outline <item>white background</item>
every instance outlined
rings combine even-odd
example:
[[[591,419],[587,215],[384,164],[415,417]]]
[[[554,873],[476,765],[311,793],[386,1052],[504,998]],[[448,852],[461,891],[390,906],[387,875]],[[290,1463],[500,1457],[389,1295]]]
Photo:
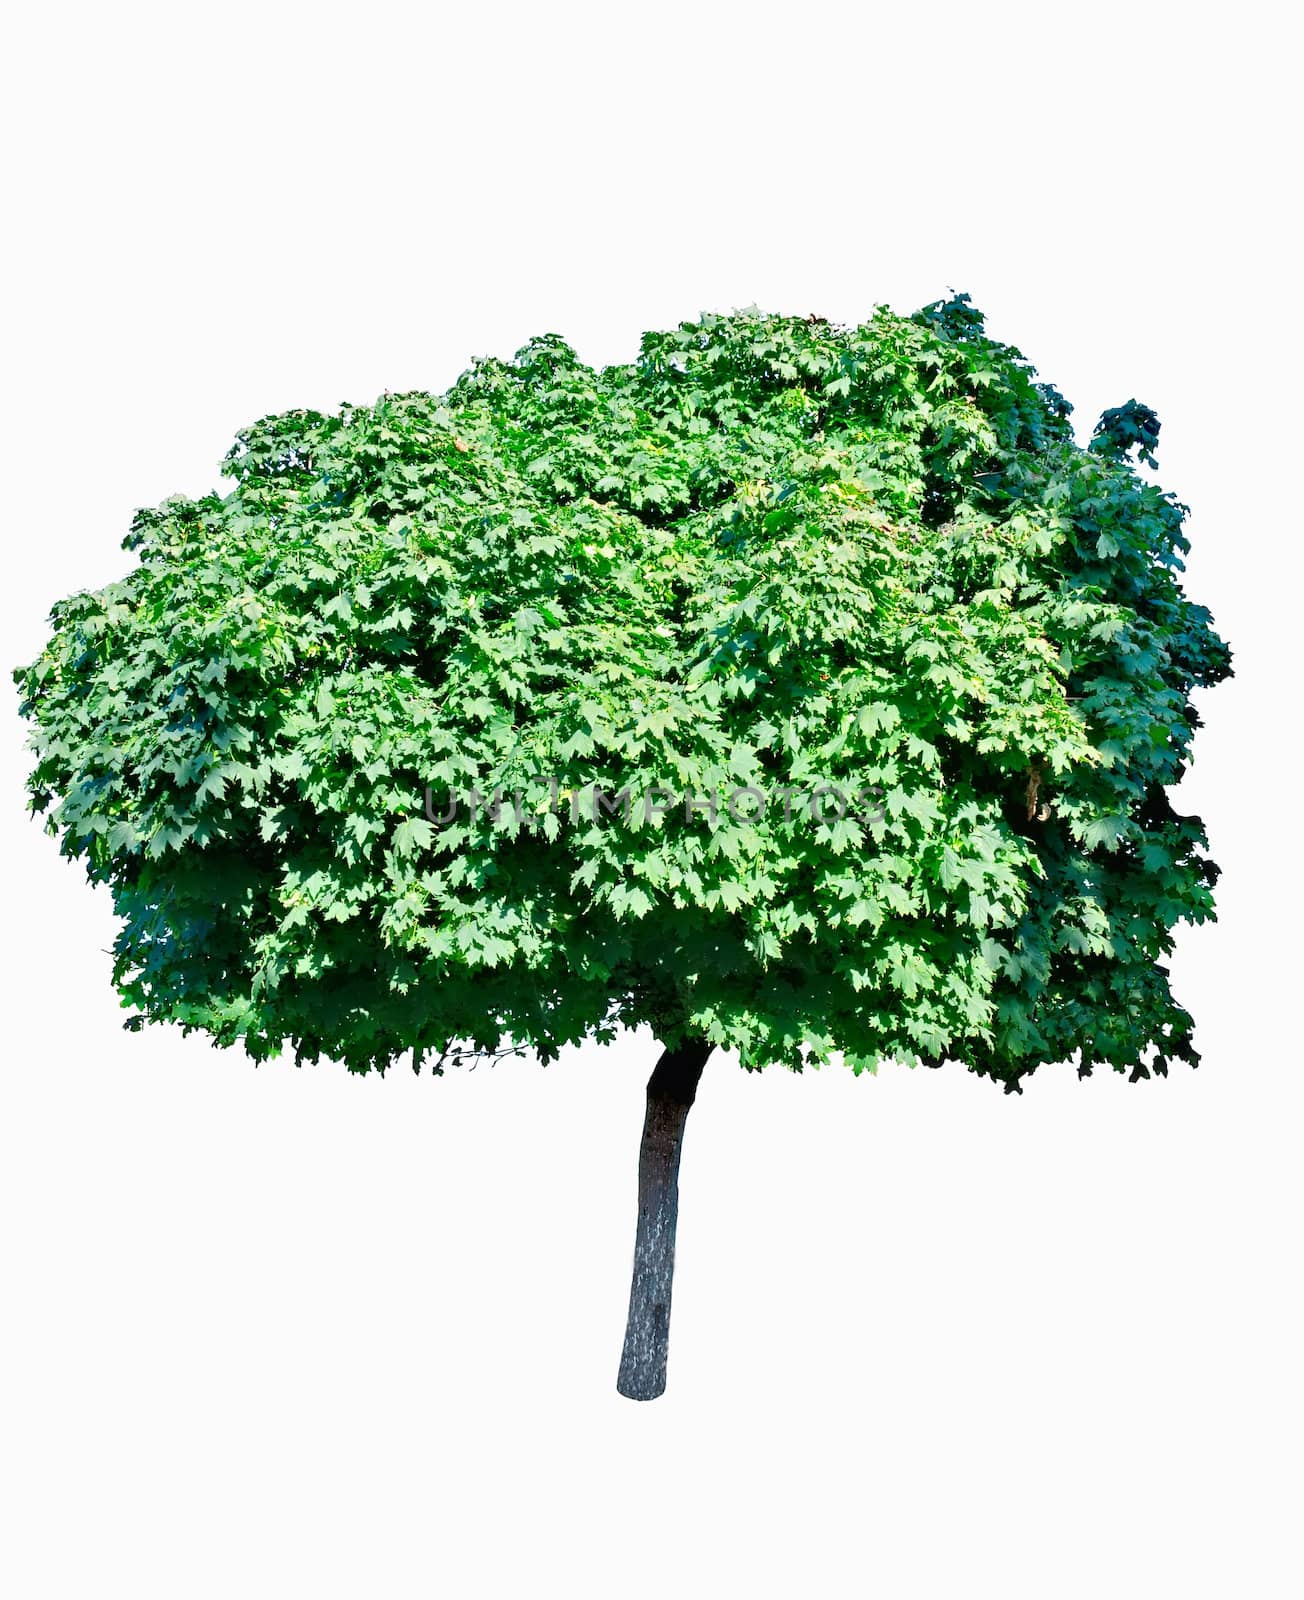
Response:
[[[957,287],[1073,401],[1083,438],[1101,409],[1136,395],[1161,415],[1160,479],[1192,506],[1190,588],[1235,646],[1237,678],[1200,700],[1207,722],[1178,806],[1204,815],[1224,874],[1220,923],[1182,935],[1174,984],[1196,1015],[1204,1066],[1140,1086],[1049,1067],[1013,1098],[962,1072],[746,1076],[720,1057],[709,1065],[686,1144],[669,1393],[642,1407],[614,1394],[632,1240],[636,1148],[650,1040],[434,1080],[252,1064],[166,1029],[126,1035],[108,981],[109,909],[21,812],[22,732],[11,703],[4,740],[6,1061],[3,1065],[0,1584],[13,1598],[613,1596],[1294,1597],[1304,1590],[1299,1528],[1301,1405],[1298,694],[1300,645],[1298,127],[1287,114],[1300,42],[1265,4],[1032,6],[622,9],[280,5],[25,7],[5,49],[5,666],[37,654],[51,601],[120,576],[131,509],[209,486],[236,428],[269,411],[448,385],[475,353],[509,355],[532,333],[559,331],[592,363],[630,358],[642,330],[742,304],[859,322],[882,300],[906,312]]]

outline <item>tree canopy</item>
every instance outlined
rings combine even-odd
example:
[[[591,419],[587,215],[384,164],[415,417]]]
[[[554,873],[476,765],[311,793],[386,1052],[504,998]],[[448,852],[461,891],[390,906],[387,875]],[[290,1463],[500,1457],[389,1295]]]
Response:
[[[594,371],[553,334],[473,366],[447,391],[268,417],[241,432],[222,466],[232,489],[139,512],[125,542],[139,562],[123,581],[56,605],[48,647],[17,677],[37,752],[30,793],[66,852],[109,888],[120,920],[113,975],[130,1019],[173,1021],[265,1059],[289,1044],[302,1061],[329,1055],[358,1071],[521,1043],[550,1060],[564,1044],[646,1023],[666,1045],[695,1038],[736,1051],[744,1065],[958,1061],[1013,1088],[1039,1064],[1074,1059],[1144,1075],[1198,1055],[1165,969],[1175,924],[1212,915],[1213,867],[1200,820],[1175,814],[1164,792],[1182,775],[1198,722],[1190,691],[1228,675],[1229,651],[1181,587],[1184,507],[1133,464],[1152,464],[1159,420],[1135,400],[1107,413],[1085,448],[1073,439],[1069,406],[961,295],[907,317],[880,309],[861,327],[746,310],[647,334],[634,361]]]

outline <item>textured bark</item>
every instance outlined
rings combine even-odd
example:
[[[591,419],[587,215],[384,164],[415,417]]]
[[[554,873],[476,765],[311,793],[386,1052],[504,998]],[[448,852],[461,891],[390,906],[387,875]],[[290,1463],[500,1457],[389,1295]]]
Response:
[[[620,1394],[639,1401],[657,1398],[665,1389],[678,1196],[678,1173],[686,1118],[712,1047],[707,1041],[691,1040],[676,1048],[665,1050],[649,1080],[639,1166],[638,1216],[628,1321],[617,1385]]]

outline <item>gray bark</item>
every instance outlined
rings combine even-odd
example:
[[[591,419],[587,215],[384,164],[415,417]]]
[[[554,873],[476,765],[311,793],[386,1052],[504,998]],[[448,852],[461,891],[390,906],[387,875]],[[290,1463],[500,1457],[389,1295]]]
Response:
[[[617,1385],[620,1394],[636,1400],[653,1400],[665,1390],[678,1197],[678,1176],[684,1128],[703,1068],[713,1048],[707,1041],[691,1040],[663,1053],[649,1081],[639,1166],[638,1216],[628,1321]]]

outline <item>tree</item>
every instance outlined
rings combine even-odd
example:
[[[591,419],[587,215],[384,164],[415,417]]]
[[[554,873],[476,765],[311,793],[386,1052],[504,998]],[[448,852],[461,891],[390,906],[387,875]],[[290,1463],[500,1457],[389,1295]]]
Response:
[[[1199,722],[1190,693],[1229,674],[1229,651],[1181,588],[1184,507],[1137,471],[1129,452],[1152,464],[1159,420],[1135,401],[1107,413],[1086,449],[1073,441],[1067,404],[961,295],[905,318],[881,309],[862,327],[745,311],[646,335],[635,362],[592,371],[555,335],[473,365],[445,395],[387,395],[373,405],[268,417],[241,433],[223,465],[233,489],[138,512],[126,544],[140,562],[123,581],[56,605],[50,644],[18,678],[36,752],[31,805],[112,896],[120,922],[113,973],[132,1027],[169,1020],[265,1059],[290,1044],[299,1063],[330,1056],[358,1072],[528,1047],[547,1063],[567,1044],[645,1025],[665,1050],[648,1084],[634,1276],[620,1391],[647,1399],[664,1388],[679,1158],[686,1115],[711,1050],[735,1051],[743,1066],[960,1062],[1013,1090],[1041,1063],[1105,1064],[1140,1078],[1198,1058],[1164,966],[1176,922],[1211,917],[1214,877],[1201,823],[1169,806]]]

